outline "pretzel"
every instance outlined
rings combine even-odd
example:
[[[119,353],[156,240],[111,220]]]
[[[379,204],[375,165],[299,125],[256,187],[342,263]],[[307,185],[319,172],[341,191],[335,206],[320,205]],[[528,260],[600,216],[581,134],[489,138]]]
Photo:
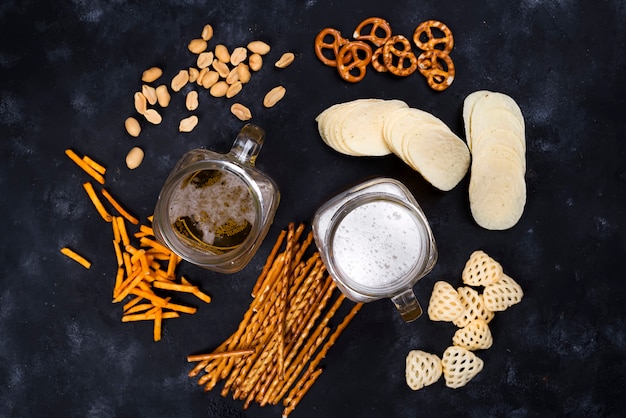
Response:
[[[417,58],[411,50],[411,45],[407,38],[402,35],[396,35],[391,37],[390,37],[384,45],[382,54],[385,65],[390,73],[400,76],[407,76],[413,73],[417,68]],[[395,48],[397,44],[402,45],[402,49]],[[411,64],[405,67],[405,59]]]
[[[419,24],[415,30],[413,36],[413,40],[419,49],[426,51],[437,49],[446,53],[449,53],[453,47],[454,41],[452,33],[448,27],[442,22],[435,20],[428,20]],[[438,33],[433,34],[433,27],[442,33],[443,33],[443,36],[434,36]],[[425,36],[426,40],[422,40]]]
[[[380,72],[387,72],[388,70],[386,66],[382,60],[382,58],[383,46],[379,47],[373,52],[371,60],[372,67],[373,67],[375,71]]]
[[[371,62],[372,52],[371,47],[364,42],[360,41],[352,41],[340,47],[336,62],[336,67],[341,77],[345,80],[349,82],[355,83],[361,80],[365,77],[367,65]]]
[[[341,47],[349,42],[347,39],[343,38],[338,30],[331,28],[324,28],[318,34],[315,39],[315,48],[316,56],[325,64],[329,66],[335,67],[337,66],[337,62],[336,58]],[[332,51],[332,58],[327,57],[324,53],[327,49]],[[329,36],[332,40],[330,42],[326,41]]]
[[[375,17],[371,17],[364,20],[358,25],[353,34],[353,38],[357,40],[368,41],[378,47],[382,46],[392,35],[391,27],[387,21],[381,18]],[[369,33],[365,34],[361,33],[364,29],[371,25]],[[384,32],[384,36],[378,36],[377,32],[379,29]]]
[[[450,56],[446,53],[438,49],[434,49],[422,53],[417,59],[417,66],[421,74],[426,77],[428,83],[431,88],[438,91],[443,91],[452,84],[455,76],[455,69],[454,64]]]

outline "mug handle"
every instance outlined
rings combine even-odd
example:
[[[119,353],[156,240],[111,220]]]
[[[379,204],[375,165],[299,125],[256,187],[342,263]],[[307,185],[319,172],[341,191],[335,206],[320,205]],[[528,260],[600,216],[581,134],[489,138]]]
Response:
[[[408,323],[413,321],[419,318],[422,314],[422,309],[412,289],[407,289],[407,290],[391,298],[391,299],[404,321]]]

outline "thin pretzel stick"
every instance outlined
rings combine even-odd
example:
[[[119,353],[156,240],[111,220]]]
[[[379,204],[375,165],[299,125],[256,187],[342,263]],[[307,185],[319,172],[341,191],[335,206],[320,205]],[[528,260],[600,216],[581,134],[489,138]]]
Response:
[[[289,282],[289,275],[291,268],[293,246],[294,244],[294,225],[292,222],[289,226],[286,253],[284,267],[282,273],[282,279],[281,288],[279,317],[278,326],[278,354],[279,376],[280,380],[284,379],[284,374],[285,324],[287,317],[287,301]]]
[[[339,295],[332,306],[326,313],[318,325],[314,333],[314,335],[318,334],[320,329],[326,329],[326,325],[334,315],[339,308],[345,297],[343,294],[339,294]],[[298,361],[299,359],[298,357],[294,362],[295,368],[295,372],[291,372],[291,378],[283,385],[281,390],[272,403],[277,403],[286,393],[289,389],[293,382],[297,377],[297,373],[302,369],[303,365],[302,361]]]
[[[187,356],[187,362],[193,362],[205,360],[211,360],[219,358],[227,357],[232,356],[243,356],[251,354],[255,352],[255,349],[246,349],[242,350],[237,350],[225,352],[217,352],[206,354],[193,355]]]
[[[277,253],[281,246],[283,241],[286,234],[286,230],[282,230],[279,235],[272,249],[251,293],[251,297],[255,298],[263,284],[263,282],[273,264],[275,258]]]
[[[299,389],[293,398],[289,400],[282,413],[282,418],[287,418],[296,407],[303,397],[308,391],[322,373],[322,369],[319,369],[314,372],[308,376],[307,380],[303,382],[298,384]]]
[[[332,293],[333,288],[328,291],[328,287],[332,285],[332,280],[328,280],[323,288],[323,290],[311,304],[309,310],[303,314],[304,318],[294,334],[288,346],[287,351],[288,355],[285,361],[286,367],[289,367],[293,358],[298,354],[298,350],[305,341],[311,328],[323,310]],[[264,406],[269,402],[271,397],[275,394],[276,388],[281,382],[273,378],[278,370],[274,370],[272,378],[268,380],[264,386],[260,389],[259,402],[260,406]],[[302,330],[308,325],[305,331]]]

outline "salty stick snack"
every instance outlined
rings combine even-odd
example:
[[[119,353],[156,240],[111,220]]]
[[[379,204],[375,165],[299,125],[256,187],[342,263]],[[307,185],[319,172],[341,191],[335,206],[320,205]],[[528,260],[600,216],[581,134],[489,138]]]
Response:
[[[253,298],[236,331],[211,353],[188,357],[188,361],[197,360],[197,364],[188,372],[189,377],[198,377],[198,384],[204,386],[205,392],[214,388],[218,381],[224,381],[222,396],[232,395],[234,399],[244,400],[244,409],[254,402],[261,406],[283,402],[284,407],[283,416],[288,416],[321,373],[319,365],[339,336],[360,309],[360,304],[353,305],[341,323],[334,325],[333,321],[338,312],[346,310],[346,299],[336,288],[334,283],[326,271],[317,251],[306,257],[305,252],[312,242],[311,231],[303,237],[304,225],[295,226],[292,222],[287,230],[280,233],[253,288]]]

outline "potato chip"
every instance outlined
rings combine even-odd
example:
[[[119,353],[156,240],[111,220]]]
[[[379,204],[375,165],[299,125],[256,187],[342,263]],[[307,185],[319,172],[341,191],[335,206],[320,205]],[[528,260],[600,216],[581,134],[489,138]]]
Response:
[[[463,116],[467,143],[472,155],[469,195],[471,213],[478,225],[488,230],[504,230],[513,227],[522,216],[526,202],[526,185],[525,181],[526,159],[525,123],[520,109],[513,99],[505,94],[483,90],[472,93],[464,100]]]

